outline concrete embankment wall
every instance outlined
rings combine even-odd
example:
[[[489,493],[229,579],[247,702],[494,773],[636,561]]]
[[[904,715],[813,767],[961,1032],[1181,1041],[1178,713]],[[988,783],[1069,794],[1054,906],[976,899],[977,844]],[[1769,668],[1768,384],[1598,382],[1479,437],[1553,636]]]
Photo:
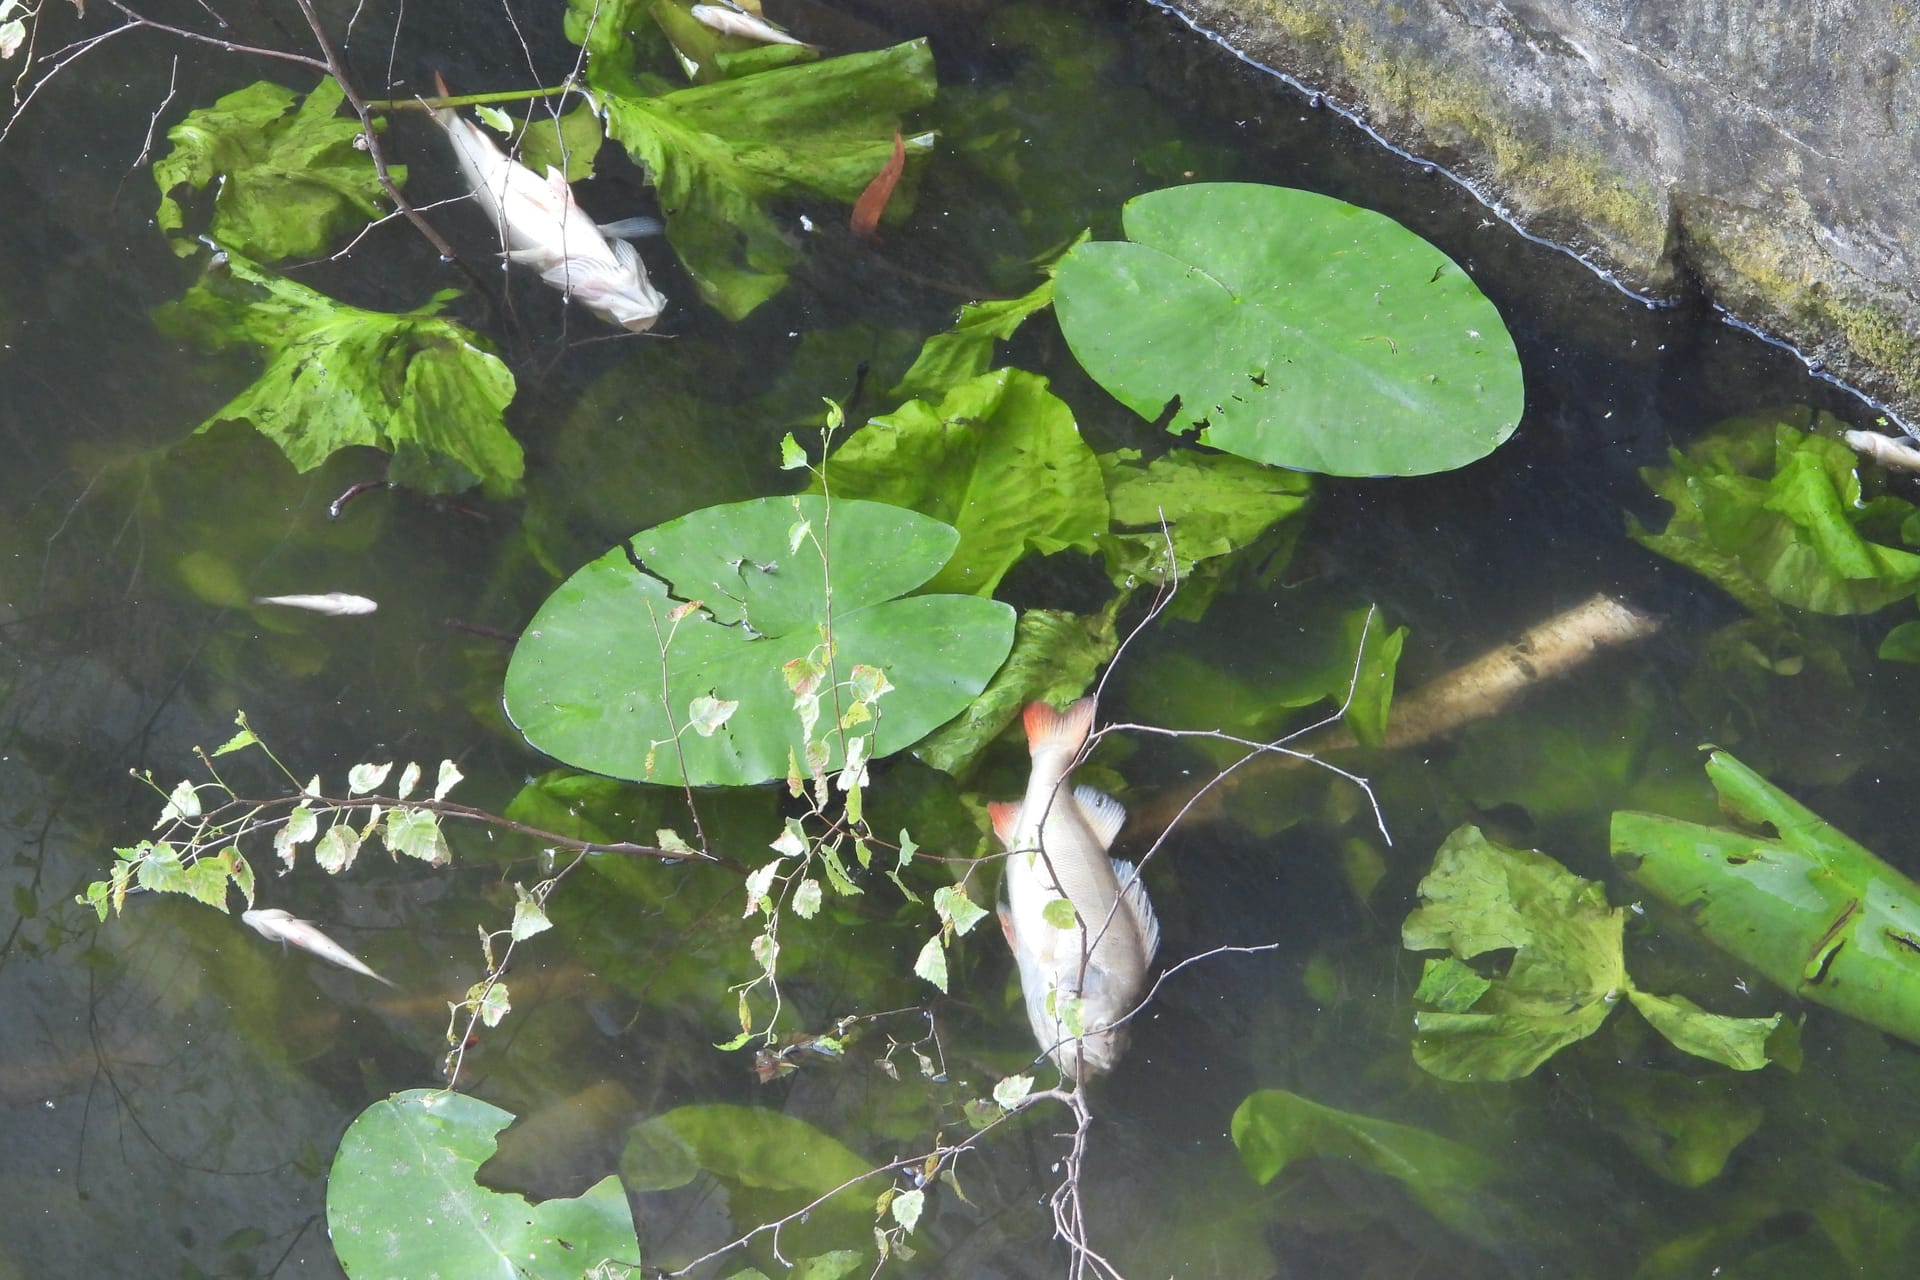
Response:
[[[1738,318],[1790,341],[1838,375],[1888,402],[1910,425],[1920,430],[1920,0],[1179,0],[1180,9],[1242,50],[1325,91],[1394,141],[1461,173],[1510,209],[1527,229],[1579,248],[1638,287],[1665,294],[1695,283]]]

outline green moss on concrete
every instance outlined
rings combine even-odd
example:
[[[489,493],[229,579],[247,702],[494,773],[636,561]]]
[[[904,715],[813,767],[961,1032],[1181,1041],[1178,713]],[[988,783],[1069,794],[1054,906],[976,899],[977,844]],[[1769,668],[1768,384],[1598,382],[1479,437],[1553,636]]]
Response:
[[[1649,269],[1666,251],[1667,220],[1658,193],[1625,181],[1594,147],[1549,148],[1524,138],[1496,93],[1484,84],[1417,57],[1407,46],[1368,39],[1369,23],[1340,23],[1344,9],[1311,0],[1258,0],[1252,7],[1284,42],[1295,47],[1315,47],[1334,57],[1371,118],[1389,117],[1435,141],[1478,159],[1501,194],[1534,211],[1548,211],[1577,221],[1602,239],[1612,241],[1613,253],[1623,261]]]
[[[1835,334],[1853,357],[1887,377],[1899,398],[1920,398],[1920,330],[1911,318],[1862,291],[1838,285],[1828,276],[1812,274],[1807,268],[1825,261],[1808,255],[1803,239],[1748,224],[1720,225],[1703,218],[1689,221],[1689,236],[1711,288],[1730,303],[1737,292],[1746,292],[1752,302],[1735,307],[1740,312],[1768,311],[1781,318],[1774,326],[1804,341],[1809,334]]]

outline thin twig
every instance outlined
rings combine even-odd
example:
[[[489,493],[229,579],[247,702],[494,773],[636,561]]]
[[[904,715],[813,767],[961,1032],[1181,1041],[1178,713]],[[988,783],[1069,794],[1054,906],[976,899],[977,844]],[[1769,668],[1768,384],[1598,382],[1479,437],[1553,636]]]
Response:
[[[460,256],[432,225],[407,199],[392,178],[369,106],[352,82],[310,0],[295,0],[310,28],[324,58],[323,67],[339,85],[348,104],[360,122],[365,148],[373,164],[379,183],[396,209],[423,235],[444,260],[455,263],[491,301],[497,303],[490,282]],[[118,6],[121,0],[109,0]]]

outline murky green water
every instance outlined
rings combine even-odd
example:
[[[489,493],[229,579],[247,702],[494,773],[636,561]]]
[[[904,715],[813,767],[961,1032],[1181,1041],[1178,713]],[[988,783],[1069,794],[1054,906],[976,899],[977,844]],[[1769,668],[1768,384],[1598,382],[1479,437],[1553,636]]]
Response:
[[[1353,788],[1318,773],[1263,777],[1171,835],[1147,872],[1164,925],[1163,966],[1224,945],[1274,950],[1216,957],[1175,974],[1143,1017],[1124,1067],[1098,1086],[1084,1191],[1093,1243],[1126,1277],[1893,1275],[1919,1220],[1920,1122],[1911,1050],[1832,1013],[1808,1014],[1803,1070],[1739,1076],[1677,1056],[1626,1015],[1522,1083],[1448,1086],[1416,1070],[1406,1050],[1418,963],[1399,950],[1399,925],[1442,837],[1468,820],[1634,897],[1606,865],[1606,816],[1622,805],[1696,814],[1711,803],[1693,747],[1719,740],[1890,860],[1911,865],[1913,680],[1871,659],[1844,676],[1717,684],[1700,647],[1739,607],[1623,536],[1625,515],[1663,516],[1636,473],[1720,419],[1795,401],[1867,418],[1784,356],[1688,308],[1652,312],[1601,282],[1154,12],[847,7],[810,17],[841,48],[931,33],[943,80],[939,124],[956,146],[930,167],[914,222],[875,253],[849,253],[827,208],[792,289],[739,326],[703,311],[670,269],[668,339],[614,340],[519,281],[510,318],[464,313],[499,339],[521,382],[509,420],[530,458],[525,499],[470,507],[376,490],[330,521],[327,503],[383,466],[369,453],[296,477],[272,447],[238,430],[181,442],[247,375],[159,337],[147,315],[193,279],[151,226],[152,183],[136,159],[152,108],[176,87],[165,121],[274,69],[133,36],[107,44],[41,98],[0,152],[11,266],[0,275],[6,466],[0,469],[0,864],[11,901],[0,921],[0,1275],[339,1275],[324,1233],[325,1168],[344,1128],[370,1101],[441,1080],[447,1009],[482,972],[474,930],[506,921],[514,883],[541,875],[537,844],[462,829],[450,871],[372,859],[347,877],[262,877],[261,900],[318,921],[400,985],[393,993],[272,945],[193,902],[136,897],[104,928],[71,899],[159,809],[129,768],[172,782],[245,711],[295,773],[340,777],[357,760],[457,758],[466,802],[498,810],[549,763],[523,747],[497,707],[507,644],[562,575],[627,533],[707,504],[784,490],[776,441],[827,394],[859,408],[969,294],[1027,288],[1030,264],[1089,223],[1109,235],[1125,198],[1192,177],[1299,185],[1379,209],[1440,244],[1502,308],[1529,383],[1521,431],[1488,461],[1433,479],[1327,482],[1290,561],[1238,571],[1206,612],[1146,629],[1113,678],[1103,715],[1196,727],[1241,715],[1320,643],[1335,613],[1371,603],[1409,632],[1404,690],[1598,591],[1663,616],[1663,631],[1442,742],[1347,762],[1375,781],[1390,846]],[[878,1162],[923,1149],[957,1106],[1032,1057],[1007,955],[985,926],[956,949],[951,998],[937,1000],[909,971],[930,919],[882,882],[783,941],[792,1029],[870,1013],[848,1058],[759,1084],[744,1053],[724,1054],[736,984],[752,977],[735,881],[686,867],[616,864],[576,872],[510,974],[514,1013],[470,1048],[462,1087],[524,1117],[490,1172],[498,1186],[567,1195],[619,1167],[630,1126],[679,1105],[728,1101],[784,1110]],[[916,1237],[916,1273],[961,1277],[1062,1275],[1046,1199],[1059,1180],[1061,1115],[1040,1113],[964,1158]],[[1261,1088],[1440,1132],[1481,1152],[1499,1173],[1444,1204],[1334,1158],[1256,1185],[1227,1137],[1233,1108]],[[516,12],[530,56],[494,14],[443,20],[412,7],[390,52],[391,15],[363,13],[353,54],[368,85],[393,61],[415,89],[437,67],[462,86],[553,81],[568,56],[548,12]],[[793,1203],[709,1178],[633,1198],[648,1265],[678,1266]],[[874,802],[929,847],[976,848],[962,794],[1017,795],[1025,762],[1010,746],[959,787],[914,764],[876,772]],[[1668,921],[1629,927],[1629,964],[1720,1012],[1759,1016],[1793,1004]],[[455,278],[399,223],[301,278],[371,307],[406,308]],[[1101,758],[1139,816],[1121,842],[1136,856],[1212,762],[1189,746],[1143,737]],[[1007,361],[1048,374],[1096,446],[1155,445],[1155,432],[1085,381],[1047,319],[1023,330]],[[1019,567],[1000,594],[1021,606],[1098,608],[1105,580],[1067,558]],[[208,602],[233,583],[245,594],[350,590],[382,602],[372,619],[273,615]],[[707,835],[751,859],[778,826],[773,791],[703,799]],[[410,118],[389,133],[421,203],[458,192],[439,137]],[[785,1252],[870,1247],[871,1190],[789,1232]],[[1717,1178],[1682,1187],[1662,1157],[1760,1115]],[[627,796],[612,815],[640,834],[683,820],[674,795]],[[644,198],[631,171],[587,188],[603,217]],[[486,227],[462,204],[440,222],[484,255]],[[1870,654],[1884,618],[1834,626]],[[264,43],[281,39],[261,15],[235,21]]]

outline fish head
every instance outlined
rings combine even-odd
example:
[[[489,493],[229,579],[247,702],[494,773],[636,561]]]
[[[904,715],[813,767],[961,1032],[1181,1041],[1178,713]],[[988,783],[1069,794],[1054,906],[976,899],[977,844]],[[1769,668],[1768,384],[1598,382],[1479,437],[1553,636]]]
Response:
[[[651,286],[637,252],[625,241],[612,243],[612,258],[573,259],[563,266],[565,286],[573,296],[597,315],[632,332],[645,332],[652,327],[666,307],[667,298]],[[547,272],[550,281],[555,273]]]
[[[1109,1073],[1115,1068],[1127,1045],[1128,1035],[1125,1027],[1091,1031],[1078,1040],[1070,1041],[1058,1048],[1054,1056],[1056,1063],[1070,1080]]]

